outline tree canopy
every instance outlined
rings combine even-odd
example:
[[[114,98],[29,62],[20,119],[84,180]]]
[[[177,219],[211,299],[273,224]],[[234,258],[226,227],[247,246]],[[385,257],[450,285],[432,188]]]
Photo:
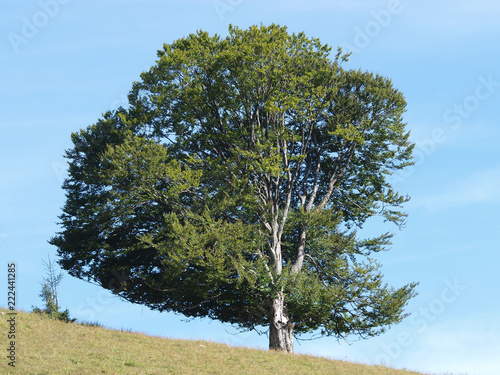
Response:
[[[289,33],[286,27],[271,25],[241,29],[231,26],[227,38],[201,31],[163,46],[155,65],[133,84],[128,107],[109,112],[86,129],[72,135],[74,146],[68,150],[69,176],[63,186],[68,196],[60,219],[63,230],[50,240],[58,249],[60,265],[72,275],[103,286],[127,300],[161,311],[173,311],[189,317],[208,317],[249,329],[269,327],[270,349],[293,351],[293,336],[315,331],[342,339],[354,334],[363,337],[376,336],[405,317],[404,306],[415,294],[415,282],[396,289],[385,284],[373,254],[389,248],[392,233],[384,233],[375,238],[364,238],[357,232],[370,217],[377,216],[402,227],[407,216],[400,209],[409,198],[396,192],[387,179],[393,172],[412,164],[412,144],[403,122],[406,100],[389,79],[373,73],[341,68],[347,57],[339,50],[332,59],[330,47],[302,33]]]

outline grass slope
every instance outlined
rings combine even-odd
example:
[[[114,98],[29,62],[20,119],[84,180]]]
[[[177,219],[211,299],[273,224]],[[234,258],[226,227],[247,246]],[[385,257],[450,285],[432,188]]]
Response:
[[[16,365],[15,370],[7,365],[8,359],[2,353],[0,366],[0,374],[178,374],[182,375],[189,374],[286,374],[391,375],[416,374],[418,373],[392,369],[380,366],[370,366],[303,355],[297,355],[242,348],[231,347],[227,345],[200,341],[174,340],[134,333],[58,321],[32,313],[17,312],[16,321]],[[0,308],[0,333],[3,343],[8,331],[7,310]],[[2,344],[2,352],[6,352],[5,344]]]

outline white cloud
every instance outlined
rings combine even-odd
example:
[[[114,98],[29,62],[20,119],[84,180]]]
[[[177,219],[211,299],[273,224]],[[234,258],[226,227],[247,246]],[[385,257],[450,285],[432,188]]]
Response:
[[[440,30],[445,35],[468,35],[481,32],[496,30],[500,27],[496,19],[500,14],[500,3],[495,0],[479,0],[475,1],[463,0],[447,0],[439,2],[422,1],[420,2],[412,1],[412,12],[408,16],[408,21],[413,22],[418,22],[423,29],[430,30]]]
[[[418,207],[423,207],[429,211],[439,211],[456,207],[479,204],[496,204],[500,203],[500,166],[491,170],[479,172],[459,182],[454,187],[448,187],[446,190],[434,195],[430,195],[414,201],[412,205]]]
[[[449,132],[449,136],[445,143],[447,146],[465,149],[469,151],[478,150],[483,152],[489,150],[495,151],[498,150],[498,140],[500,137],[500,130],[498,127],[488,123],[483,123],[477,122],[475,123],[465,124],[456,130],[451,129]]]
[[[458,1],[454,0],[453,3],[457,5],[457,10],[465,14],[470,14],[484,16],[490,16],[494,14],[499,15],[500,13],[500,3],[496,0],[478,0],[474,1],[464,0]]]
[[[500,348],[500,342],[497,335],[498,329],[493,316],[483,317],[484,321],[478,321],[466,319],[440,324],[435,324],[418,338],[412,354],[415,361],[421,361],[421,358],[425,358],[425,370],[436,372],[441,371],[445,373],[451,373],[462,374],[466,373],[473,374],[490,375],[497,374],[500,362],[496,354]]]

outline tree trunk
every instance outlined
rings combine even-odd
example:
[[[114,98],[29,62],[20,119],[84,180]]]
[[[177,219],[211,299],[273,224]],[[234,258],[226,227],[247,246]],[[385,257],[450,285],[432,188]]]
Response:
[[[270,327],[269,338],[269,349],[272,350],[282,351],[286,352],[293,353],[293,331],[294,325],[290,320],[288,316],[286,305],[284,301],[284,294],[280,292],[279,296],[271,301]]]

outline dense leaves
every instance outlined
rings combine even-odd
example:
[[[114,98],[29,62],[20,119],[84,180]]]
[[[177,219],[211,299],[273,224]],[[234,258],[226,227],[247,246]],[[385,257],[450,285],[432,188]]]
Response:
[[[373,239],[359,238],[357,231],[370,217],[379,216],[401,227],[406,215],[399,209],[409,198],[396,193],[387,179],[390,174],[411,164],[412,147],[402,119],[406,100],[387,78],[360,71],[345,71],[340,65],[347,59],[339,51],[331,61],[329,47],[303,34],[289,34],[286,28],[274,25],[241,29],[230,27],[228,37],[211,36],[202,31],[164,46],[155,65],[134,84],[129,96],[129,107],[107,114],[93,126],[73,135],[74,147],[66,153],[70,164],[69,177],[64,185],[68,196],[61,219],[63,231],[50,241],[59,248],[60,264],[73,275],[97,283],[128,300],[162,311],[174,311],[191,317],[206,316],[250,329],[285,323],[298,334],[317,330],[338,337],[375,335],[404,318],[403,307],[414,294],[415,283],[394,290],[383,283],[379,266],[369,255],[387,249],[392,234],[387,233]],[[273,301],[284,300],[282,315],[291,322],[273,321]]]

